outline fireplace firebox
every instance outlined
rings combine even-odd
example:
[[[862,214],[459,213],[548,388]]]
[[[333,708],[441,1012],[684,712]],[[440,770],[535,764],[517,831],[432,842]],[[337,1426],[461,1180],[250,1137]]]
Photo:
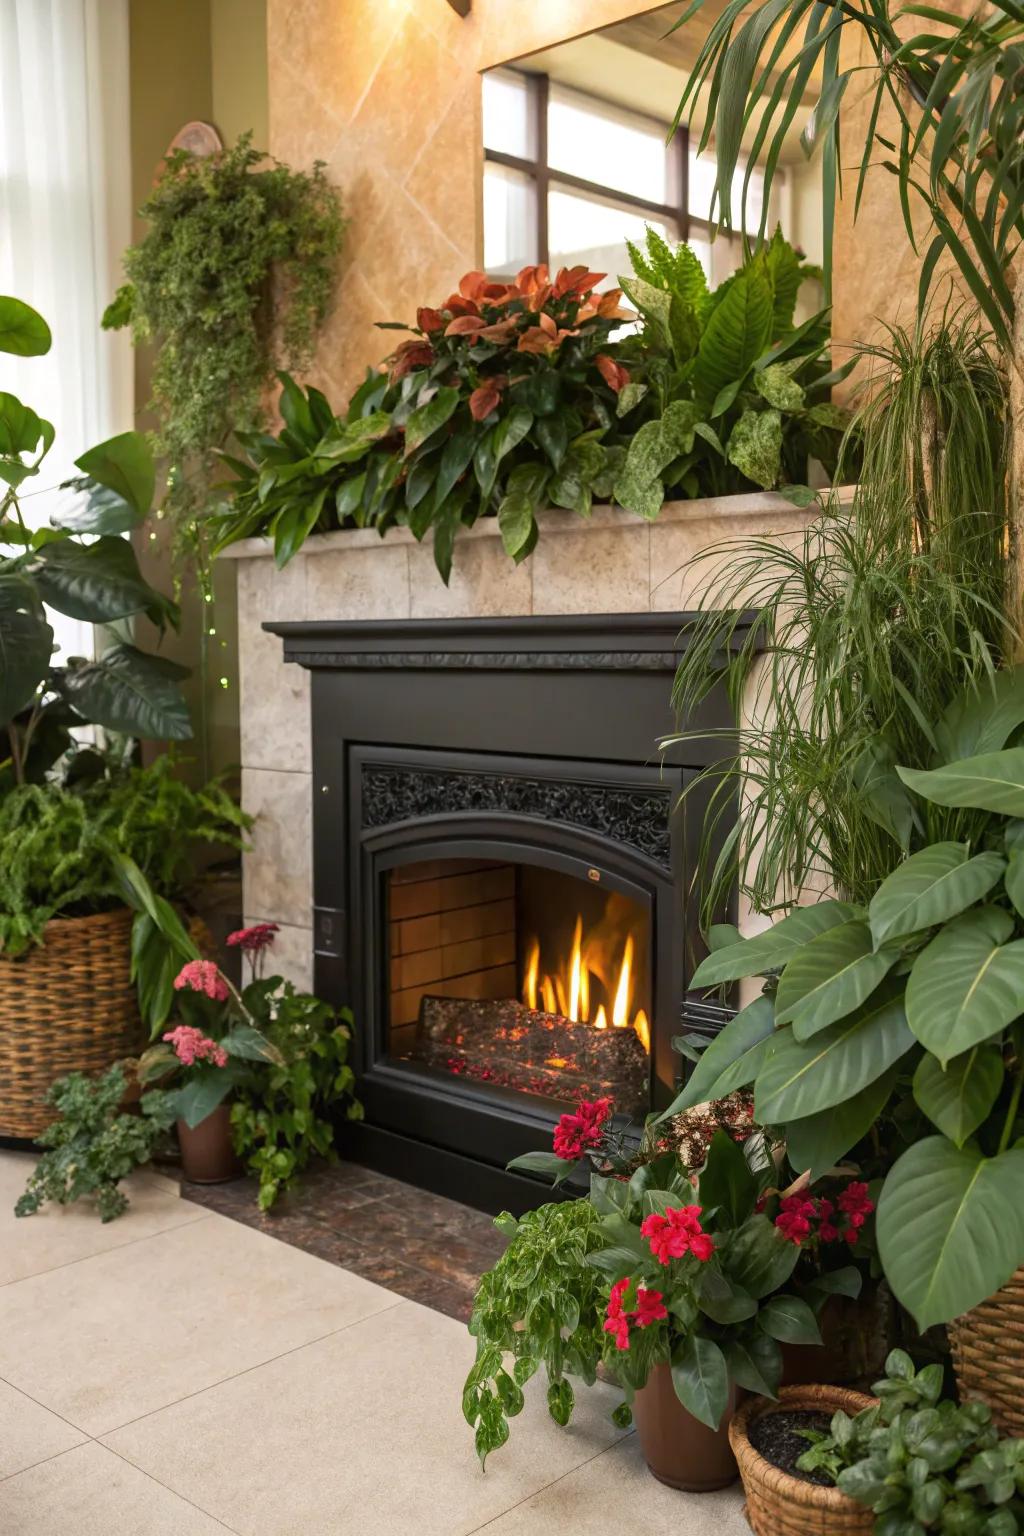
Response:
[[[687,978],[702,954],[692,887],[704,805],[701,784],[682,796],[713,756],[727,750],[730,719],[724,697],[710,696],[685,745],[660,752],[657,742],[674,728],[669,696],[686,614],[442,621],[277,623],[266,627],[284,638],[285,657],[312,672],[315,985],[319,995],[354,1008],[364,1123],[347,1129],[349,1153],[381,1169],[489,1208],[526,1209],[542,1194],[534,1180],[504,1171],[510,1157],[548,1146],[557,1116],[584,1098],[611,1097],[621,1121],[639,1128],[646,1113],[669,1102],[682,1065],[671,1044],[685,1014]]]

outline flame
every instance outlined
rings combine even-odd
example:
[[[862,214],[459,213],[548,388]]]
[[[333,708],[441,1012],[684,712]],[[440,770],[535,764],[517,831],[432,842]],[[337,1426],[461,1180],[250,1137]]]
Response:
[[[541,948],[538,939],[532,939],[527,953],[523,977],[522,996],[528,1007],[559,1015],[576,1023],[588,1023],[598,1030],[632,1028],[646,1051],[650,1052],[650,1022],[644,1009],[633,1011],[636,941],[634,933],[627,934],[616,966],[613,947],[610,955],[607,947],[598,948],[594,939],[584,941],[582,915],[577,915],[568,956],[552,975],[541,971]]]

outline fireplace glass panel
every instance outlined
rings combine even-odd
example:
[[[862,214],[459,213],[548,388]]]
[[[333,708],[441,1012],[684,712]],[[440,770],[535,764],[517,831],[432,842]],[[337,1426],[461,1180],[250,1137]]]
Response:
[[[651,1000],[651,927],[649,906],[600,882],[539,865],[462,858],[405,864],[385,876],[389,967],[387,1048],[390,1059],[417,1067],[547,1098],[562,1106],[608,1095],[625,1114],[641,1115],[648,1110]]]

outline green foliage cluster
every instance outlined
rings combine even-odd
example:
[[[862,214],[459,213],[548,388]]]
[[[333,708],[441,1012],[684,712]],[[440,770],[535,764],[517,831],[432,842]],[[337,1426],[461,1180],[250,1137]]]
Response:
[[[885,1377],[872,1386],[879,1403],[851,1418],[840,1410],[833,1417],[829,1433],[803,1431],[813,1445],[797,1461],[803,1471],[825,1471],[842,1492],[873,1509],[877,1536],[925,1536],[932,1530],[947,1536],[1015,1536],[1024,1526],[1024,1441],[1000,1438],[985,1403],[941,1401],[943,1367],[934,1363],[917,1372],[908,1354],[896,1349],[887,1357]]]
[[[935,748],[926,768],[895,767],[864,786],[865,798],[876,795],[889,824],[904,828],[906,856],[863,905],[833,900],[797,908],[765,932],[747,941],[726,929],[691,981],[697,988],[765,975],[766,992],[725,1027],[670,1112],[753,1081],[757,1120],[785,1130],[794,1171],[820,1175],[871,1135],[894,1094],[901,1111],[899,1131],[886,1149],[886,1176],[878,1203],[877,1232],[880,1259],[890,1286],[922,1329],[964,1313],[1000,1288],[1024,1259],[1024,1224],[1018,1194],[1024,1171],[1021,1104],[1024,1068],[1024,752],[1024,668],[1013,668],[955,696],[938,719],[924,722]]]
[[[49,1149],[41,1158],[15,1208],[17,1216],[34,1215],[48,1200],[65,1205],[94,1194],[102,1221],[114,1220],[128,1208],[128,1199],[118,1187],[120,1181],[151,1158],[155,1147],[174,1121],[174,1107],[166,1096],[152,1093],[143,1097],[140,1115],[121,1112],[127,1084],[124,1068],[116,1064],[97,1080],[76,1072],[54,1084],[47,1097],[59,1116],[38,1138]]]
[[[46,607],[86,623],[109,625],[143,614],[161,631],[178,623],[178,609],[144,581],[127,534],[145,520],[153,500],[155,469],[143,436],[125,432],[85,452],[74,463],[83,473],[62,487],[68,494],[52,526],[30,530],[21,512],[19,489],[38,475],[54,440],[54,427],[11,394],[1,393],[0,408],[0,580],[0,780],[39,781],[70,746],[73,728],[92,722],[112,732],[175,740],[190,737],[191,727],[179,684],[187,671],[162,657],[141,652],[122,632],[93,659],[70,657],[61,665],[53,664],[54,634],[46,616]],[[51,335],[44,319],[18,299],[0,296],[0,350],[20,356],[41,356],[50,349]]]
[[[263,419],[265,394],[279,353],[288,366],[300,367],[309,359],[315,335],[328,307],[344,228],[338,198],[318,162],[310,174],[293,171],[255,149],[248,134],[222,153],[206,157],[175,150],[140,212],[149,225],[143,239],[124,254],[127,280],[104,315],[105,327],[131,325],[136,343],[155,342],[152,404],[160,423],[154,446],[172,468],[168,505],[185,517],[203,508],[216,462],[212,454],[236,430],[253,430]]]
[[[621,344],[621,361],[637,360],[632,380],[620,394],[620,413],[647,397],[613,493],[620,504],[649,517],[656,515],[667,492],[687,497],[779,488],[799,505],[814,499],[806,483],[809,460],[819,460],[830,475],[835,471],[841,437],[849,421],[846,413],[829,401],[830,388],[850,374],[852,361],[834,370],[827,359],[830,340],[827,310],[795,325],[796,301],[804,281],[820,276],[778,232],[715,291],[709,291],[701,264],[687,245],[672,249],[655,231],[648,230],[645,251],[629,246],[635,276],[621,278],[623,290],[643,318],[642,334]]]
[[[287,1192],[314,1156],[333,1157],[334,1125],[325,1113],[345,1101],[348,1120],[362,1119],[362,1106],[353,1095],[355,1077],[348,1060],[353,1021],[350,1010],[342,1009],[339,1015],[328,1005],[275,977],[249,985],[243,996],[262,1033],[278,1051],[278,1061],[262,1063],[237,1087],[230,1114],[235,1149],[259,1180],[258,1206],[269,1210],[281,1193]]]
[[[732,1387],[777,1396],[782,1372],[782,1343],[820,1344],[816,1316],[830,1295],[858,1296],[861,1272],[851,1264],[829,1270],[821,1266],[795,1277],[802,1247],[787,1240],[757,1205],[773,1186],[776,1172],[759,1136],[740,1146],[725,1131],[717,1130],[699,1177],[699,1197],[676,1152],[658,1152],[627,1177],[592,1173],[588,1198],[543,1208],[516,1223],[508,1215],[498,1219],[511,1244],[496,1268],[483,1278],[470,1326],[477,1339],[478,1359],[466,1383],[463,1407],[482,1459],[508,1439],[507,1419],[522,1409],[522,1386],[543,1362],[549,1378],[549,1409],[558,1423],[567,1423],[575,1399],[565,1373],[592,1384],[599,1359],[604,1360],[625,1395],[616,1422],[629,1423],[629,1405],[658,1363],[669,1364],[676,1395],[690,1413],[713,1429],[723,1421]],[[715,1240],[712,1254],[700,1263],[690,1254],[661,1263],[640,1228],[646,1217],[687,1209],[698,1212],[703,1231]],[[603,1327],[603,1313],[616,1284],[659,1292],[667,1314],[662,1320],[632,1328],[623,1349]],[[510,1167],[544,1172],[537,1153],[510,1163]],[[552,1154],[546,1171],[555,1175],[564,1164]],[[503,1366],[502,1355],[514,1356],[511,1379]]]
[[[413,336],[392,355],[389,374],[370,372],[340,419],[318,391],[303,392],[285,375],[280,407],[286,425],[280,435],[243,434],[244,460],[229,460],[239,479],[232,509],[215,522],[216,548],[258,533],[272,536],[279,565],[287,562],[312,532],[340,526],[408,526],[418,539],[432,532],[436,564],[447,581],[457,531],[484,515],[496,515],[507,553],[519,562],[537,543],[539,510],[551,504],[588,516],[594,500],[612,501],[652,519],[667,495],[690,497],[780,486],[800,505],[814,499],[806,484],[809,457],[834,471],[847,418],[828,401],[829,388],[847,373],[825,361],[829,340],[826,313],[794,325],[797,291],[810,272],[780,235],[711,293],[699,263],[685,246],[673,252],[651,231],[644,252],[633,250],[638,276],[619,279],[644,319],[642,334],[617,344],[608,338],[622,317],[616,295],[592,292],[595,275],[574,269],[549,283],[541,268],[525,268],[513,285],[489,284],[482,273],[470,273],[440,310],[420,310]]]
[[[175,775],[174,759],[166,754],[146,769],[109,766],[97,753],[78,754],[79,771],[64,782],[19,785],[0,797],[0,865],[5,873],[0,893],[0,949],[12,957],[43,941],[44,926],[52,917],[86,915],[134,900],[123,879],[123,858],[129,857],[157,897],[179,896],[191,876],[190,856],[201,841],[239,850],[248,821],[219,779],[195,791]]]

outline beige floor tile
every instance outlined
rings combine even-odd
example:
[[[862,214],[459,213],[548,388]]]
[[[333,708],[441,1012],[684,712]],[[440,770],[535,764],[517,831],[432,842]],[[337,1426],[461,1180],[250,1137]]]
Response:
[[[486,1536],[549,1536],[556,1532],[571,1531],[573,1536],[603,1536],[627,1530],[641,1531],[648,1536],[749,1536],[749,1528],[742,1513],[743,1500],[740,1485],[712,1494],[684,1494],[658,1483],[647,1470],[635,1434],[508,1511],[486,1528]]]
[[[206,1213],[200,1208],[169,1193],[146,1172],[128,1180],[123,1184],[131,1203],[125,1216],[108,1223],[101,1222],[92,1200],[87,1199],[67,1207],[49,1205],[32,1217],[16,1218],[13,1207],[38,1159],[31,1153],[1,1151],[0,1156],[0,1286],[124,1245],[198,1219],[205,1219]]]
[[[178,1229],[0,1289],[0,1376],[88,1433],[97,1435],[397,1303],[394,1294],[235,1222],[214,1215]]]
[[[0,1380],[0,1480],[12,1475],[80,1444],[84,1438],[81,1432],[6,1383]]]
[[[584,1394],[571,1428],[563,1431],[548,1418],[541,1383],[536,1383],[506,1445],[481,1472],[461,1409],[461,1384],[474,1355],[471,1341],[462,1325],[410,1302],[109,1435],[108,1444],[164,1483],[249,1536],[465,1536],[596,1454],[619,1435],[607,1417],[615,1398],[607,1388]]]
[[[0,1530],[7,1536],[219,1536],[223,1536],[226,1527],[97,1444],[91,1442],[0,1482]]]

